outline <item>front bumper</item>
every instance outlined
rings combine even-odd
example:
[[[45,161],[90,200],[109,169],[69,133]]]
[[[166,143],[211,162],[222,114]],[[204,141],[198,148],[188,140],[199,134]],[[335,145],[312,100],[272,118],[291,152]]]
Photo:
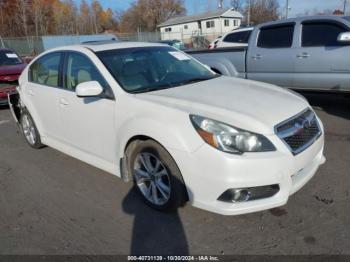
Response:
[[[16,86],[9,86],[3,87],[3,85],[0,89],[0,106],[4,105],[8,105],[8,95],[14,94],[17,93]]]
[[[198,150],[192,153],[186,153],[174,150],[169,150],[176,161],[181,171],[188,191],[190,202],[195,206],[206,210],[225,215],[235,215],[254,212],[273,208],[286,204],[290,195],[294,193],[304,186],[313,176],[316,172],[319,166],[326,161],[323,155],[324,141],[323,133],[311,146],[301,153],[295,156],[291,153],[277,136],[268,137],[274,144],[277,148],[277,152],[254,153],[239,155],[228,154],[219,151],[206,144],[202,145]],[[246,188],[271,185],[278,184],[280,188],[279,192],[272,197],[244,202],[236,203],[229,203],[218,200],[218,197],[227,190],[233,188]]]

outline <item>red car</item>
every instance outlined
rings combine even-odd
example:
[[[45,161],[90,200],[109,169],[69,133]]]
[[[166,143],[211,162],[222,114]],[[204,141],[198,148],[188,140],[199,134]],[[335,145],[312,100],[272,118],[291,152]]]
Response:
[[[18,84],[18,79],[24,68],[25,68],[26,64],[15,52],[9,49],[0,49],[0,105],[7,105],[8,103],[7,99],[7,95],[16,92],[16,87]]]

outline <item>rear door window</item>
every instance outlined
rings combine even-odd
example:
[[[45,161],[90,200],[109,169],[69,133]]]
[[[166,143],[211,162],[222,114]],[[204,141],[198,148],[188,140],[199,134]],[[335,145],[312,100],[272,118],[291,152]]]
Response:
[[[336,23],[328,22],[304,22],[302,26],[302,46],[305,47],[329,46],[338,46],[342,44],[337,41],[337,39],[340,33],[350,31],[346,27]]]
[[[249,37],[251,33],[251,31],[242,31],[244,32],[239,32],[231,33],[226,36],[223,41],[225,42],[236,43],[248,43]]]
[[[289,25],[268,26],[270,27],[261,28],[259,34],[257,46],[263,48],[289,48],[292,46],[293,40],[294,28],[294,24],[287,24]]]
[[[61,86],[60,81],[59,72],[62,54],[59,52],[55,52],[57,53],[52,53],[44,56],[35,61],[30,67],[29,72],[29,76],[30,82],[48,86],[57,87]]]

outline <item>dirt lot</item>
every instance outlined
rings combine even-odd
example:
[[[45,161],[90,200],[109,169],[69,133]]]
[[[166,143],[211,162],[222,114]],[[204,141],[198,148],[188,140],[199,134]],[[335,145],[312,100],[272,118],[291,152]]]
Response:
[[[326,163],[303,189],[290,198],[287,206],[263,212],[233,217],[221,216],[197,209],[188,205],[174,214],[165,214],[157,212],[144,205],[132,189],[131,184],[125,184],[116,177],[76,160],[50,148],[35,151],[27,146],[18,131],[7,107],[0,110],[0,254],[127,254],[131,252],[146,254],[293,254],[350,254],[350,99],[344,99],[338,96],[313,94],[307,96],[323,121],[326,129]]]

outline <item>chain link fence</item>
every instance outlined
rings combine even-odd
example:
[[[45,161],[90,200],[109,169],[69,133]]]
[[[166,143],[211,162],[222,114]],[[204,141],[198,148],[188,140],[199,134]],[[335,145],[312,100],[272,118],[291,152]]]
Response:
[[[200,34],[199,31],[194,31],[190,33],[176,32],[149,32],[127,33],[116,33],[117,36],[120,41],[130,41],[153,42],[158,42],[164,40],[178,40],[184,43],[187,48],[207,48],[209,44],[223,34],[220,32],[216,32],[205,34]]]
[[[0,37],[0,47],[5,48],[9,48],[14,50],[18,53],[23,56],[34,56],[44,51],[43,43],[41,37],[37,37],[31,36],[29,37],[22,37],[4,38]]]
[[[178,40],[184,43],[187,48],[207,48],[211,41],[212,41],[222,34],[221,33],[201,34],[197,32],[193,32],[189,34],[185,34],[182,32],[168,32],[164,33],[158,32],[139,32],[135,33],[121,33],[100,35],[82,36],[78,36],[74,35],[70,36],[43,36],[35,37],[37,36],[22,37],[2,38],[0,35],[0,48],[9,48],[14,50],[22,56],[35,56],[48,49],[58,46],[77,44],[88,41],[92,41],[107,40],[113,37],[113,36],[120,41],[154,42],[158,42],[164,40]],[[104,38],[96,38],[96,36],[109,36]]]

